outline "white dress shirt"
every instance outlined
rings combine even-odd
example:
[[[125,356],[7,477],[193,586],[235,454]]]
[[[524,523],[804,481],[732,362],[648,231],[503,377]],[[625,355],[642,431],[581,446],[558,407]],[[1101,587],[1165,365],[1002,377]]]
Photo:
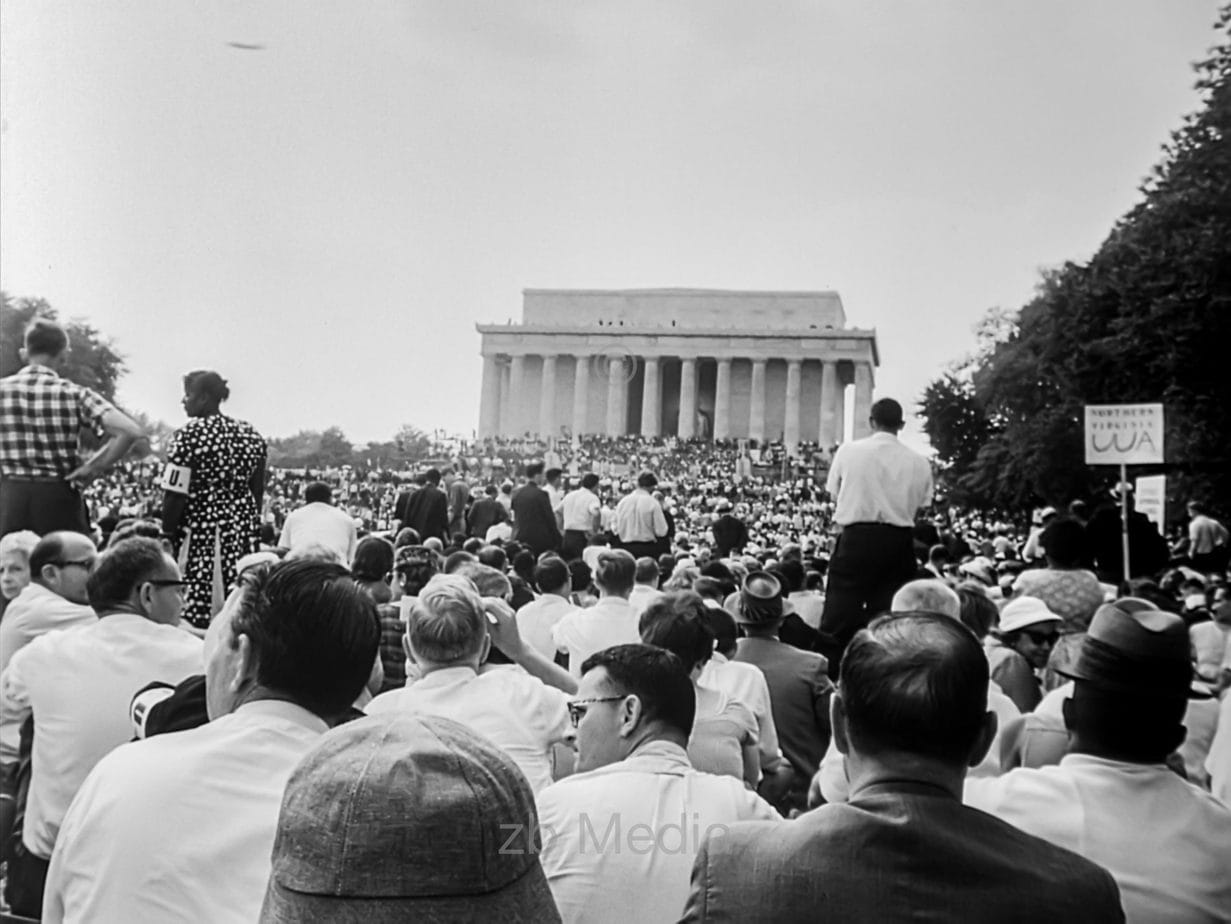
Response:
[[[664,596],[663,592],[649,585],[641,584],[635,584],[629,596],[629,602],[638,620],[650,604]]]
[[[896,435],[885,432],[877,432],[865,438],[842,444],[835,453],[825,488],[836,501],[834,521],[843,526],[859,523],[879,523],[902,527],[912,527],[917,510],[930,502],[933,488],[931,469],[927,459],[900,443]]]
[[[1231,914],[1231,808],[1163,766],[1126,763],[1082,754],[1067,754],[1057,766],[1014,770],[998,778],[966,781],[964,803],[998,817],[1028,833],[1075,852],[1108,869],[1118,884],[1128,924],[1225,922]]]
[[[495,667],[478,674],[467,665],[436,670],[402,688],[385,692],[373,699],[365,711],[370,715],[393,712],[446,717],[465,725],[504,751],[519,767],[536,793],[551,783],[551,751],[553,745],[571,738],[572,728],[567,709],[568,697],[562,691],[546,685],[517,666]]]
[[[155,623],[137,614],[113,613],[82,627],[50,633],[37,639],[16,655],[4,674],[2,694],[4,709],[14,711],[20,723],[32,710],[35,722],[32,773],[22,841],[33,854],[49,859],[65,812],[88,773],[104,755],[133,738],[129,707],[135,691],[156,680],[174,685],[203,670],[203,640],[181,629]],[[5,742],[5,751],[16,754],[18,742]]]
[[[653,542],[657,539],[665,536],[668,528],[662,508],[649,492],[643,489],[637,489],[620,501],[615,510],[615,531],[622,542]]]
[[[794,608],[795,613],[800,616],[804,623],[813,629],[818,629],[824,607],[824,597],[812,591],[803,590],[791,592],[787,598]]]
[[[284,523],[279,544],[292,552],[318,544],[337,553],[341,562],[348,566],[353,559],[357,541],[357,529],[353,518],[333,505],[322,502],[314,502],[292,511]]]
[[[0,622],[0,674],[4,671],[14,654],[36,638],[50,631],[88,624],[96,621],[96,614],[89,605],[76,604],[37,583],[31,582],[9,603]]]
[[[698,685],[721,691],[731,699],[744,705],[753,715],[757,723],[762,767],[769,766],[782,757],[773,716],[769,689],[764,674],[758,666],[748,663],[731,661],[716,651],[703,668],[697,681]]]
[[[648,742],[622,761],[565,778],[544,790],[537,798],[542,848],[540,859],[564,923],[583,924],[675,921],[680,917],[689,893],[691,868],[699,847],[712,828],[717,837],[733,822],[753,820],[780,820],[780,816],[763,800],[734,778],[703,773],[692,768],[684,750],[675,744],[661,740]]]
[[[516,613],[516,620],[518,631],[524,642],[550,661],[554,660],[556,649],[552,634],[555,625],[566,615],[578,609],[565,598],[553,593],[545,593],[536,599],[522,606]]]
[[[615,645],[639,643],[640,636],[637,626],[637,616],[628,600],[620,597],[609,596],[601,598],[594,606],[577,610],[561,619],[553,629],[553,638],[556,650],[569,654],[569,672],[576,678],[581,678],[581,666],[592,654]]]
[[[566,494],[561,505],[563,529],[590,532],[594,531],[598,522],[601,505],[597,496],[588,489],[579,488]]]
[[[1206,770],[1209,775],[1211,792],[1226,804],[1231,806],[1231,693],[1225,693],[1221,700],[1216,728],[1206,760]]]
[[[291,702],[262,700],[243,704],[236,711],[200,727],[124,745],[103,758],[85,782],[65,818],[48,875],[42,920],[53,922],[210,922],[244,924],[258,920],[270,871],[272,850],[283,791],[293,769],[327,729],[325,721]]]

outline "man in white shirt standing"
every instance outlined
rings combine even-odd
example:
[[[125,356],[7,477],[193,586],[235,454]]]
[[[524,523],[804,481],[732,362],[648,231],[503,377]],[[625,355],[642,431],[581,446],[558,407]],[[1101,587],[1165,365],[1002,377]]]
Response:
[[[580,558],[591,536],[601,530],[601,504],[595,491],[600,479],[596,473],[590,472],[582,476],[580,487],[564,496],[561,506],[563,536],[561,553],[566,562]]]
[[[548,660],[554,660],[556,649],[552,634],[553,630],[563,617],[578,609],[569,600],[572,582],[571,572],[563,559],[555,556],[545,558],[536,565],[534,576],[535,582],[542,593],[537,599],[523,605],[516,613],[518,631],[524,642]]]
[[[658,555],[660,540],[667,536],[668,526],[662,507],[651,493],[658,483],[655,475],[647,470],[638,476],[636,489],[621,500],[615,510],[615,531],[623,548],[635,558]]]
[[[423,588],[411,607],[404,644],[421,676],[404,688],[387,691],[369,702],[366,711],[372,715],[393,711],[445,717],[465,725],[500,748],[518,765],[536,793],[552,781],[552,746],[570,738],[566,692],[541,681],[541,675],[571,690],[575,686],[565,672],[522,644],[504,653],[529,670],[497,666],[480,672],[491,648],[487,607],[490,598],[481,598],[473,582],[457,574],[436,576]]]
[[[835,454],[825,488],[836,503],[834,518],[841,530],[829,563],[819,649],[827,657],[830,677],[837,678],[842,652],[856,633],[878,614],[887,611],[895,591],[914,576],[916,569],[912,531],[917,510],[931,501],[933,485],[929,461],[900,443],[897,435],[904,425],[901,404],[886,397],[872,404],[870,419],[873,435],[841,445]]]
[[[696,771],[689,762],[686,747],[695,717],[695,692],[687,671],[675,655],[653,646],[637,644],[612,647],[592,656],[582,665],[583,677],[569,713],[577,727],[577,773],[550,786],[538,795],[543,868],[565,923],[674,921],[681,915],[688,895],[692,863],[704,838],[724,835],[735,821],[780,820],[775,810],[735,778]]]
[[[284,523],[279,544],[292,552],[298,552],[314,546],[322,547],[336,554],[340,564],[348,566],[353,558],[357,542],[357,528],[353,519],[332,504],[332,489],[324,482],[313,482],[304,489],[305,505],[290,513]]]
[[[557,650],[568,655],[568,669],[574,678],[581,678],[581,664],[594,653],[614,645],[634,643],[640,640],[636,616],[628,600],[634,584],[635,559],[625,550],[605,550],[598,555],[593,579],[600,592],[600,599],[594,606],[578,610],[565,616],[553,629],[553,638]]]
[[[339,564],[300,560],[249,569],[208,630],[206,641],[206,692],[210,722],[200,727],[124,745],[103,759],[89,776],[65,818],[48,877],[44,922],[151,921],[251,922],[258,919],[267,882],[279,808],[290,773],[322,734],[342,717],[363,688],[376,655],[380,634],[374,604]]]
[[[131,537],[104,551],[87,581],[90,599],[98,618],[91,624],[38,637],[15,656],[3,674],[4,710],[21,721],[32,713],[34,726],[31,779],[22,835],[23,851],[10,862],[6,893],[15,911],[32,917],[39,914],[48,862],[60,838],[61,822],[87,775],[105,755],[131,738],[129,704],[136,691],[153,680],[175,684],[203,669],[202,641],[178,625],[183,606],[184,583],[177,564],[156,540]],[[5,756],[18,754],[18,741],[3,741]]]
[[[1070,734],[1069,750],[1057,766],[1014,770],[1001,777],[966,781],[964,801],[1025,831],[1078,853],[1108,869],[1119,886],[1127,921],[1153,924],[1226,921],[1231,910],[1231,809],[1209,793],[1189,783],[1169,769],[1165,761],[1185,737],[1184,719],[1192,674],[1188,636],[1182,619],[1137,598],[1124,598],[1097,609],[1074,666],[1064,673],[1074,679],[1073,696],[1063,702],[1063,717]]]

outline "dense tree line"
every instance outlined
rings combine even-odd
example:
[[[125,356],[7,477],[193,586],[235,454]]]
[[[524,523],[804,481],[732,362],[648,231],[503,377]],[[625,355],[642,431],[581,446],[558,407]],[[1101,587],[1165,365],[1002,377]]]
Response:
[[[931,383],[921,398],[925,427],[941,463],[943,482],[955,501],[983,508],[1016,509],[1088,496],[1119,477],[1114,469],[1086,467],[1083,452],[1083,404],[1163,402],[1166,416],[1166,465],[1131,469],[1129,475],[1167,473],[1171,499],[1204,498],[1226,512],[1231,509],[1231,164],[1231,3],[1222,9],[1217,25],[1218,43],[1196,68],[1203,103],[1164,144],[1162,159],[1139,188],[1143,197],[1116,225],[1088,263],[1071,262],[1045,273],[1034,298],[1013,316],[990,315],[978,352]]]

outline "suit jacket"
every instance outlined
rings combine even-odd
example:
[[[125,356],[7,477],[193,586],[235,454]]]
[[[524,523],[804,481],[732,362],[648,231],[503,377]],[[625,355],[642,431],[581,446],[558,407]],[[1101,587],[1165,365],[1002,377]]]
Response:
[[[559,549],[561,537],[549,496],[537,483],[529,482],[513,494],[512,502],[514,526],[511,538],[530,547],[536,556],[545,551]]]
[[[727,557],[732,550],[741,550],[748,542],[748,533],[746,525],[739,519],[729,514],[723,514],[714,521],[711,528],[715,542],[718,557],[723,558]]]
[[[448,525],[447,498],[443,491],[429,484],[426,484],[410,495],[406,505],[406,515],[402,522],[402,527],[411,527],[419,533],[421,541],[431,537],[436,537],[448,542]]]
[[[503,506],[496,499],[484,496],[472,504],[466,518],[469,536],[485,539],[488,529],[495,524],[503,522],[509,518]]]
[[[787,824],[737,823],[723,836],[709,837],[696,858],[684,921],[783,922],[826,921],[878,922],[923,919],[930,921],[1061,922],[1124,922],[1118,888],[1108,871],[1074,853],[1031,836],[987,814],[965,806],[950,794],[932,785],[905,781],[870,785],[856,792],[849,803],[826,805]]]
[[[827,661],[822,655],[802,650],[778,640],[757,638],[740,638],[733,661],[756,665],[765,676],[770,694],[772,712],[782,752],[805,787],[819,767],[830,738],[829,701],[833,686],[827,674]]]

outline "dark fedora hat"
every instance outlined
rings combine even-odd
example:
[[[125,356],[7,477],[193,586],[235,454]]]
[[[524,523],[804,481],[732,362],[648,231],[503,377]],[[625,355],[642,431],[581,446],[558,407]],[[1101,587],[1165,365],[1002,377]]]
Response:
[[[784,614],[781,583],[775,576],[765,571],[753,571],[743,580],[739,597],[738,612],[734,615],[738,622],[752,625],[769,623],[781,618]]]
[[[1190,686],[1193,671],[1189,637],[1185,623],[1179,616],[1162,611],[1144,598],[1126,597],[1099,607],[1092,620],[1075,664],[1058,672],[1066,676],[1110,691],[1184,695]]]

